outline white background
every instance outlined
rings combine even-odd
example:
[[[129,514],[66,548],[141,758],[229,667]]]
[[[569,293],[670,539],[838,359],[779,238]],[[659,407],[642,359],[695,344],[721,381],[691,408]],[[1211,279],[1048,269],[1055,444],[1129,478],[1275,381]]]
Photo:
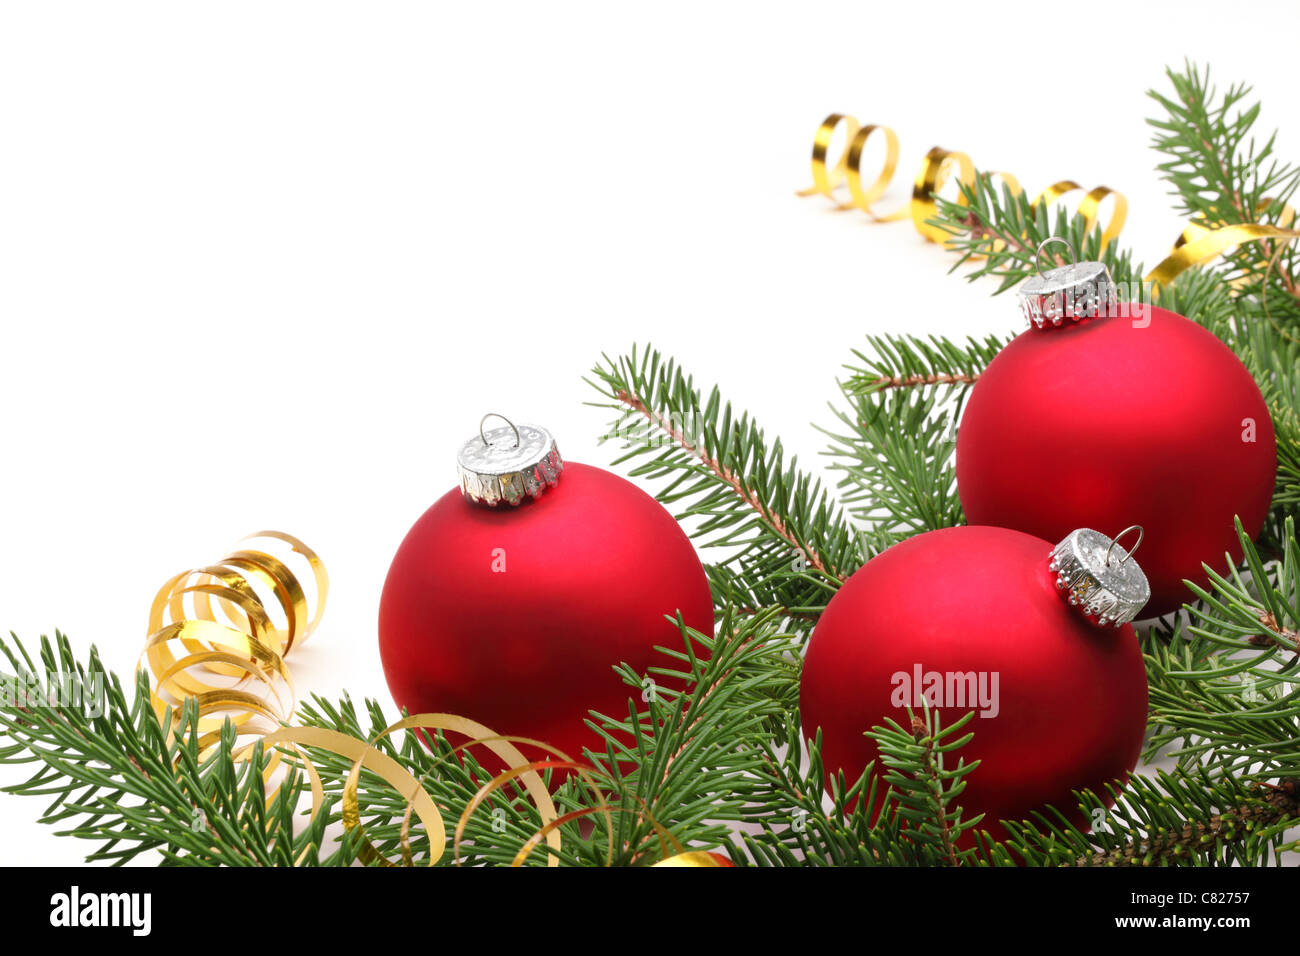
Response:
[[[811,135],[830,110],[893,126],[901,136],[900,197],[929,146],[963,149],[983,168],[1012,170],[1031,192],[1064,177],[1123,190],[1132,204],[1123,240],[1150,266],[1163,256],[1182,227],[1153,169],[1146,91],[1186,57],[1211,62],[1219,80],[1252,82],[1284,159],[1300,159],[1295,63],[1277,42],[1300,34],[1300,6],[1237,3],[856,5],[652,4],[481,5],[292,3],[45,3],[0,7],[0,625],[29,641],[61,627],[83,652],[93,641],[119,673],[133,669],[153,591],[173,572],[217,558],[244,533],[271,526],[302,537],[325,558],[335,585],[324,625],[294,664],[300,689],[387,697],[376,651],[376,606],[389,559],[413,519],[454,484],[454,451],[489,409],[550,426],[567,458],[607,465],[613,453],[595,445],[605,419],[581,377],[601,354],[651,340],[759,419],[814,468],[840,368],[867,332],[978,334],[1017,326],[1016,303],[946,274],[952,258],[902,223],[880,226],[793,193],[807,184]],[[5,863],[75,863],[88,848],[35,825],[40,799],[0,797]]]

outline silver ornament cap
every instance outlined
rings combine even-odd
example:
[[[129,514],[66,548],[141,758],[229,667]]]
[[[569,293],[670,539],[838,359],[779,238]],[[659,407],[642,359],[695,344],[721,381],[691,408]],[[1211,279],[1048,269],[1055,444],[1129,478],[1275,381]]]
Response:
[[[462,493],[470,501],[487,507],[516,506],[541,496],[547,489],[556,485],[563,470],[563,462],[551,433],[541,426],[522,424],[517,426],[501,415],[490,413],[480,421],[479,434],[465,442],[456,456]],[[484,426],[490,418],[499,418],[506,422],[504,426],[485,431]]]
[[[1069,603],[1093,623],[1117,627],[1134,619],[1150,599],[1150,587],[1146,576],[1132,556],[1142,541],[1142,528],[1136,525],[1125,529],[1113,539],[1097,531],[1085,528],[1074,531],[1054,547],[1049,557],[1048,569],[1054,575],[1056,588],[1063,592]],[[1132,549],[1126,550],[1117,543],[1125,535],[1135,529],[1139,535]]]
[[[1040,330],[1092,318],[1114,315],[1117,311],[1117,294],[1115,284],[1106,266],[1100,262],[1076,262],[1073,250],[1063,238],[1051,237],[1040,244],[1034,257],[1037,275],[1024,281],[1020,288],[1022,307],[1029,324]],[[1063,243],[1070,251],[1071,263],[1042,272],[1040,267],[1042,250],[1051,243]]]

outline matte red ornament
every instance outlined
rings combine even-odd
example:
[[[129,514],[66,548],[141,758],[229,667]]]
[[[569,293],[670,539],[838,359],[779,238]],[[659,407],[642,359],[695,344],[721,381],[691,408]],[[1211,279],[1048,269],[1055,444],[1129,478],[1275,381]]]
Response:
[[[820,727],[827,781],[840,769],[851,783],[878,754],[866,731],[889,718],[908,727],[907,705],[919,716],[928,701],[946,726],[972,709],[978,713],[964,728],[975,736],[957,755],[967,762],[979,760],[957,802],[966,818],[987,814],[979,826],[999,838],[1006,835],[997,820],[1024,820],[1049,803],[1084,826],[1071,791],[1086,788],[1106,796],[1105,783],[1126,779],[1139,758],[1147,716],[1147,684],[1138,642],[1131,624],[1103,627],[1089,622],[1058,587],[1051,565],[1053,546],[1046,540],[1009,529],[965,526],[919,534],[881,553],[856,572],[830,601],[811,636],[802,670],[800,704],[804,733],[811,739]],[[1109,561],[1128,557],[1118,547]]]
[[[1010,527],[1054,542],[1078,526],[1113,534],[1132,523],[1146,528],[1141,562],[1153,590],[1144,618],[1167,614],[1193,598],[1182,581],[1207,582],[1201,562],[1225,571],[1225,551],[1236,561],[1242,556],[1233,520],[1238,515],[1251,538],[1259,534],[1271,503],[1276,469],[1276,444],[1268,407],[1247,368],[1211,332],[1184,317],[1157,307],[1134,305],[1130,314],[1115,314],[1026,331],[1005,347],[978,378],[960,423],[956,451],[956,474],[960,499],[969,524]]]
[[[486,433],[483,448],[528,445],[540,433],[550,449],[537,445],[523,468],[495,470],[489,462],[471,475],[462,467],[462,488],[446,493],[413,525],[393,559],[383,591],[379,615],[379,644],[385,675],[396,703],[412,712],[452,712],[479,721],[499,733],[539,739],[580,760],[583,745],[604,749],[597,734],[583,724],[590,710],[626,718],[628,697],[640,694],[612,670],[623,661],[640,672],[667,660],[654,646],[680,647],[680,631],[664,617],[680,610],[687,625],[711,635],[714,608],[706,575],[686,534],[656,500],[626,480],[602,469],[561,461],[545,430],[522,426],[512,437],[510,428]]]

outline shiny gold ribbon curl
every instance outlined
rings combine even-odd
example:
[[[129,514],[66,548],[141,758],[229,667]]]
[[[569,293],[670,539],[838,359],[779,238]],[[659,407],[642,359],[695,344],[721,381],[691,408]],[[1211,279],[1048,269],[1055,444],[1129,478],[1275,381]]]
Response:
[[[662,860],[652,865],[656,867],[681,867],[704,868],[718,868],[731,866],[721,855],[702,851],[688,851]]]
[[[559,828],[569,822],[598,813],[605,818],[608,841],[605,865],[612,863],[614,851],[613,813],[632,812],[649,822],[660,843],[662,858],[685,851],[681,843],[655,819],[642,800],[639,809],[610,806],[598,784],[592,767],[569,759],[564,753],[537,739],[500,735],[483,725],[458,715],[427,713],[402,718],[367,741],[326,727],[285,727],[262,738],[263,747],[295,749],[307,771],[312,797],[312,817],[323,807],[325,792],[318,772],[300,747],[323,750],[353,760],[343,792],[341,814],[344,827],[358,838],[360,861],[386,867],[415,865],[409,834],[412,814],[423,824],[430,846],[425,866],[436,864],[445,853],[447,839],[442,814],[418,779],[400,763],[374,746],[381,738],[400,730],[431,730],[456,733],[469,739],[451,748],[448,757],[471,746],[484,745],[510,767],[482,785],[463,810],[455,826],[452,845],[455,862],[460,863],[460,845],[470,819],[495,793],[516,780],[538,808],[542,824],[525,840],[510,865],[519,868],[543,841],[553,851],[546,862],[549,867],[559,867],[562,843]],[[408,802],[399,838],[401,864],[386,859],[365,835],[357,795],[362,769],[373,771]],[[549,768],[574,770],[592,794],[594,806],[560,815],[539,771]],[[522,744],[553,754],[554,759],[529,761],[515,745]]]
[[[458,715],[429,713],[402,718],[368,740],[328,728],[289,726],[297,707],[287,656],[313,634],[323,615],[329,588],[328,573],[318,556],[299,539],[277,531],[254,533],[217,563],[176,574],[160,588],[150,608],[149,633],[138,666],[151,674],[150,703],[169,728],[169,744],[175,739],[181,711],[189,700],[197,707],[198,744],[202,760],[218,747],[227,720],[236,728],[236,761],[248,760],[259,743],[264,750],[263,778],[272,796],[283,782],[272,787],[284,755],[308,776],[313,820],[325,804],[325,790],[319,773],[304,747],[332,753],[353,762],[342,792],[341,822],[359,840],[359,860],[379,866],[415,866],[409,835],[413,818],[423,826],[430,845],[426,865],[436,864],[446,852],[447,832],[440,810],[420,780],[376,744],[397,731],[452,732],[467,739],[449,750],[449,757],[471,746],[485,746],[510,768],[483,784],[465,807],[455,827],[452,850],[458,863],[460,843],[472,815],[497,792],[512,782],[531,798],[540,813],[540,825],[517,852],[511,866],[521,866],[543,841],[549,848],[548,866],[560,865],[561,825],[595,813],[605,816],[608,834],[607,864],[614,854],[613,812],[631,812],[609,805],[590,768],[539,740],[499,735],[486,726]],[[388,861],[365,835],[357,794],[363,769],[374,773],[408,802],[399,837],[401,863]],[[560,815],[539,771],[557,767],[575,772],[592,794],[594,806]],[[306,564],[315,583],[315,606],[310,606],[303,584],[285,562],[266,549],[269,542],[288,547]],[[664,857],[684,849],[642,803],[636,815],[649,821],[658,837]],[[516,744],[532,746],[550,755],[548,759],[529,761]]]
[[[523,738],[506,738],[478,723],[456,715],[428,713],[409,716],[390,725],[369,741],[331,729],[312,727],[285,727],[266,736],[262,742],[265,747],[309,747],[333,753],[353,761],[343,792],[341,814],[345,829],[354,832],[359,840],[359,858],[366,863],[387,866],[399,865],[384,858],[365,835],[357,796],[362,769],[375,773],[408,802],[400,837],[401,865],[414,866],[409,826],[412,813],[423,825],[430,845],[426,865],[435,865],[445,853],[447,835],[441,812],[418,779],[398,761],[374,746],[380,739],[396,731],[418,729],[453,732],[470,738],[469,744],[483,744],[512,768],[496,776],[477,792],[463,812],[454,833],[457,859],[460,839],[471,816],[491,794],[516,778],[539,808],[543,826],[558,817],[556,806],[538,770],[563,763],[585,773],[586,769],[569,761],[528,761],[512,740],[546,748],[543,743]],[[325,793],[318,773],[304,754],[312,797],[312,816],[322,808]],[[560,832],[548,831],[545,838],[553,853],[547,863],[551,866],[559,866]]]
[[[831,113],[816,130],[811,158],[812,184],[796,194],[802,197],[822,195],[834,202],[838,210],[860,210],[879,223],[910,218],[916,231],[929,241],[951,247],[956,237],[929,222],[937,215],[936,197],[955,173],[960,184],[972,188],[978,173],[968,154],[934,147],[927,152],[915,177],[910,200],[897,209],[883,213],[874,208],[896,174],[899,158],[899,139],[890,127],[862,124],[850,114]],[[1282,206],[1278,224],[1209,224],[1195,220],[1187,225],[1170,254],[1145,276],[1145,281],[1154,285],[1166,285],[1187,268],[1204,264],[1238,246],[1264,240],[1290,240],[1300,237],[1300,232],[1291,228],[1297,214],[1288,206]],[[1088,190],[1072,180],[1060,180],[1040,192],[1033,201],[1033,206],[1050,205],[1071,193],[1083,191],[1076,213],[1084,218],[1085,232],[1091,232],[1100,218],[1102,205],[1109,198],[1112,214],[1102,230],[1101,243],[1103,249],[1119,237],[1127,218],[1128,202],[1123,194],[1103,185]],[[879,171],[867,186],[863,186],[862,159],[868,140],[877,133],[884,139],[885,157]],[[1007,172],[993,172],[1016,197],[1023,192],[1017,178]],[[833,161],[829,153],[839,129],[844,131],[845,147]],[[1255,212],[1262,217],[1274,203],[1265,198]],[[961,206],[968,205],[965,193],[960,191],[954,202]],[[848,200],[838,198],[843,187],[848,191]]]
[[[1194,221],[1184,231],[1172,252],[1147,275],[1146,280],[1155,285],[1165,285],[1188,268],[1204,264],[1236,247],[1265,240],[1284,240],[1288,242],[1300,236],[1300,231],[1264,223],[1227,225],[1211,228]],[[1283,221],[1288,224],[1294,220],[1294,212],[1287,206]]]
[[[446,836],[441,814],[425,788],[397,761],[374,745],[394,731],[416,728],[453,731],[489,748],[514,769],[495,778],[466,809],[457,830],[458,839],[470,815],[490,794],[516,776],[541,812],[543,825],[557,817],[555,806],[537,770],[512,743],[482,725],[452,714],[424,714],[399,720],[369,740],[326,728],[286,726],[296,712],[296,698],[286,657],[315,631],[323,614],[329,590],[329,577],[321,559],[299,539],[277,531],[262,531],[250,536],[217,563],[176,574],[159,589],[150,608],[148,636],[138,665],[151,675],[150,700],[156,714],[169,725],[169,743],[176,738],[179,714],[189,700],[196,704],[199,756],[205,759],[220,743],[223,727],[228,720],[236,730],[236,760],[248,760],[258,742],[264,749],[263,779],[270,790],[284,752],[306,772],[311,790],[313,819],[323,806],[325,793],[319,773],[302,748],[311,747],[341,755],[354,762],[343,792],[342,815],[346,830],[361,830],[357,792],[362,768],[373,771],[408,802],[401,840],[404,865],[412,865],[408,827],[412,813],[423,824],[430,843],[429,865],[443,855]],[[316,587],[313,607],[298,576],[266,547],[271,543],[288,547],[305,562]],[[365,863],[388,864],[361,831],[360,857]],[[553,851],[550,864],[557,865],[561,834],[549,830],[543,835]]]
[[[161,721],[171,712],[170,731],[174,736],[181,708],[191,699],[197,706],[198,745],[203,758],[219,745],[223,726],[228,719],[236,730],[237,742],[244,743],[266,735],[294,717],[297,702],[286,656],[309,637],[319,624],[328,597],[329,579],[322,561],[301,540],[280,532],[266,530],[247,537],[238,548],[216,564],[176,574],[159,589],[150,608],[147,639],[138,664],[152,675],[150,701]],[[287,563],[266,549],[273,543],[280,548],[287,546],[305,562],[315,583],[315,605],[310,608],[306,591]],[[264,764],[264,777],[269,783],[279,766],[279,754],[272,751]]]

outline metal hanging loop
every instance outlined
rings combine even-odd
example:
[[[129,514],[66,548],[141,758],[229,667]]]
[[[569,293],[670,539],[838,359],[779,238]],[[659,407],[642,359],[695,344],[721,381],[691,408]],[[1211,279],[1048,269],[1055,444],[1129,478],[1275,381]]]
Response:
[[[1110,564],[1111,553],[1122,537],[1135,529],[1138,533],[1137,540],[1131,549],[1125,550],[1123,557],[1119,559],[1119,564],[1124,564],[1136,551],[1142,542],[1144,534],[1144,529],[1139,525],[1133,525],[1124,529],[1112,539],[1110,546],[1107,549],[1105,555],[1105,563],[1109,568]]]
[[[1035,255],[1034,263],[1037,274],[1040,278],[1044,276],[1041,267],[1041,258],[1044,248],[1053,243],[1059,243],[1065,246],[1069,253],[1071,265],[1077,265],[1077,256],[1075,251],[1068,241],[1061,237],[1053,236],[1042,241],[1038,246]]]
[[[488,413],[481,418],[479,432],[484,446],[491,447],[491,443],[488,440],[484,431],[484,425],[488,419],[495,417],[500,419],[506,423],[514,433],[515,439],[515,447],[519,448],[521,441],[520,431],[513,422],[503,415],[496,413]]]

